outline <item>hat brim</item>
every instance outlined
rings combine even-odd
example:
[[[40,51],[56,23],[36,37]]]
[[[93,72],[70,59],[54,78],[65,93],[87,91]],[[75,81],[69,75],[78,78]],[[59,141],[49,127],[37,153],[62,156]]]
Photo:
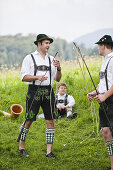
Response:
[[[38,42],[45,40],[49,40],[51,44],[53,41],[53,39],[51,38],[42,38],[36,41],[34,41],[34,43],[36,46]]]
[[[94,44],[99,44],[97,45],[102,44],[109,45],[113,46],[113,42],[97,42]]]

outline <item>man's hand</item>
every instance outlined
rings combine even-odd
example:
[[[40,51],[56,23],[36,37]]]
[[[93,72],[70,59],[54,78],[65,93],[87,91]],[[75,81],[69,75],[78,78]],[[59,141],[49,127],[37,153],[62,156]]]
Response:
[[[56,68],[57,66],[57,71],[55,79],[58,83],[59,82],[62,76],[60,64],[61,63],[57,60],[53,60],[53,64]]]
[[[94,92],[88,93],[87,96],[88,100],[91,101],[92,101],[92,100],[96,95],[95,90]]]
[[[59,60],[53,60],[53,65],[58,68],[60,67],[60,63]]]
[[[38,80],[42,82],[46,80],[47,80],[48,76],[47,78],[44,74],[43,76],[37,76]]]
[[[100,94],[98,95],[97,95],[94,97],[97,102],[100,103],[104,102],[106,99],[105,95],[104,94]]]

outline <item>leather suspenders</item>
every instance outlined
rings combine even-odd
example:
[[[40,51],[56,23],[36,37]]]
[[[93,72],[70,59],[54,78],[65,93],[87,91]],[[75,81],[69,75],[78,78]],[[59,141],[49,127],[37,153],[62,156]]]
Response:
[[[51,84],[51,61],[49,56],[48,55],[49,63],[49,67],[47,66],[41,65],[43,66],[38,66],[37,67],[36,62],[34,58],[33,54],[31,54],[32,59],[34,64],[34,76],[36,76],[37,69],[38,70],[43,71],[47,71],[45,72],[49,71],[50,73],[50,86]],[[33,85],[35,85],[35,81],[33,81]]]
[[[111,59],[112,57],[113,59],[113,55],[109,60],[106,67],[105,72],[105,78],[107,91],[108,91],[108,85],[107,74],[107,70],[109,63]]]
[[[64,99],[65,100],[58,100],[58,94],[55,94],[55,98],[56,104],[55,102],[56,106],[58,103],[64,103],[65,107],[67,104],[67,99],[68,95],[67,93]]]

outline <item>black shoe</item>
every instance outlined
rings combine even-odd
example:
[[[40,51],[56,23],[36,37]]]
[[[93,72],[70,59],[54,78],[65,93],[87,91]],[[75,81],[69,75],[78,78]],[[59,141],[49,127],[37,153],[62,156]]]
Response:
[[[54,154],[51,152],[45,156],[52,159],[55,159],[56,158]]]
[[[25,149],[24,149],[19,150],[18,148],[18,151],[21,155],[25,157],[29,157],[29,156],[25,151]]]
[[[108,167],[108,170],[111,170],[111,167]]]
[[[58,119],[62,118],[62,116],[58,116]]]
[[[73,119],[75,119],[77,116],[77,112],[74,112],[72,118]]]

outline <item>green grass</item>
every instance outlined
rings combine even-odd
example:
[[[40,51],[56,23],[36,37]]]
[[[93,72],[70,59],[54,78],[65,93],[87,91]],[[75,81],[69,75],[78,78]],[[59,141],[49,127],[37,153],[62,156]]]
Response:
[[[78,110],[78,117],[72,120],[68,120],[65,118],[60,119],[57,121],[55,121],[56,132],[55,133],[55,138],[53,148],[53,152],[56,156],[56,160],[50,160],[45,157],[46,147],[45,131],[46,127],[44,119],[38,119],[32,125],[29,132],[26,142],[26,149],[30,156],[29,158],[24,158],[19,155],[17,151],[18,145],[16,141],[19,133],[20,126],[24,120],[25,114],[25,102],[27,90],[27,84],[20,81],[20,71],[2,71],[0,74],[0,110],[10,113],[10,106],[15,103],[18,103],[22,105],[24,109],[23,113],[16,119],[10,119],[1,114],[0,115],[0,170],[64,170],[107,170],[107,167],[110,166],[110,163],[105,143],[103,138],[101,132],[99,132],[99,137],[97,131],[98,123],[96,123],[96,118],[98,118],[98,104],[94,101],[93,109],[95,108],[95,113],[92,117],[91,104],[87,100],[87,93],[83,79],[82,74],[79,67],[77,63],[62,63],[62,69],[63,75],[61,81],[67,83],[68,88],[67,92],[75,97],[77,112]],[[91,61],[86,59],[90,71],[96,85],[98,84],[98,73],[100,69],[101,63],[101,59],[93,59]],[[94,90],[94,88],[87,72],[85,68],[86,82],[87,80],[88,90],[90,91]],[[54,82],[53,87],[56,94],[57,91],[57,83]]]

